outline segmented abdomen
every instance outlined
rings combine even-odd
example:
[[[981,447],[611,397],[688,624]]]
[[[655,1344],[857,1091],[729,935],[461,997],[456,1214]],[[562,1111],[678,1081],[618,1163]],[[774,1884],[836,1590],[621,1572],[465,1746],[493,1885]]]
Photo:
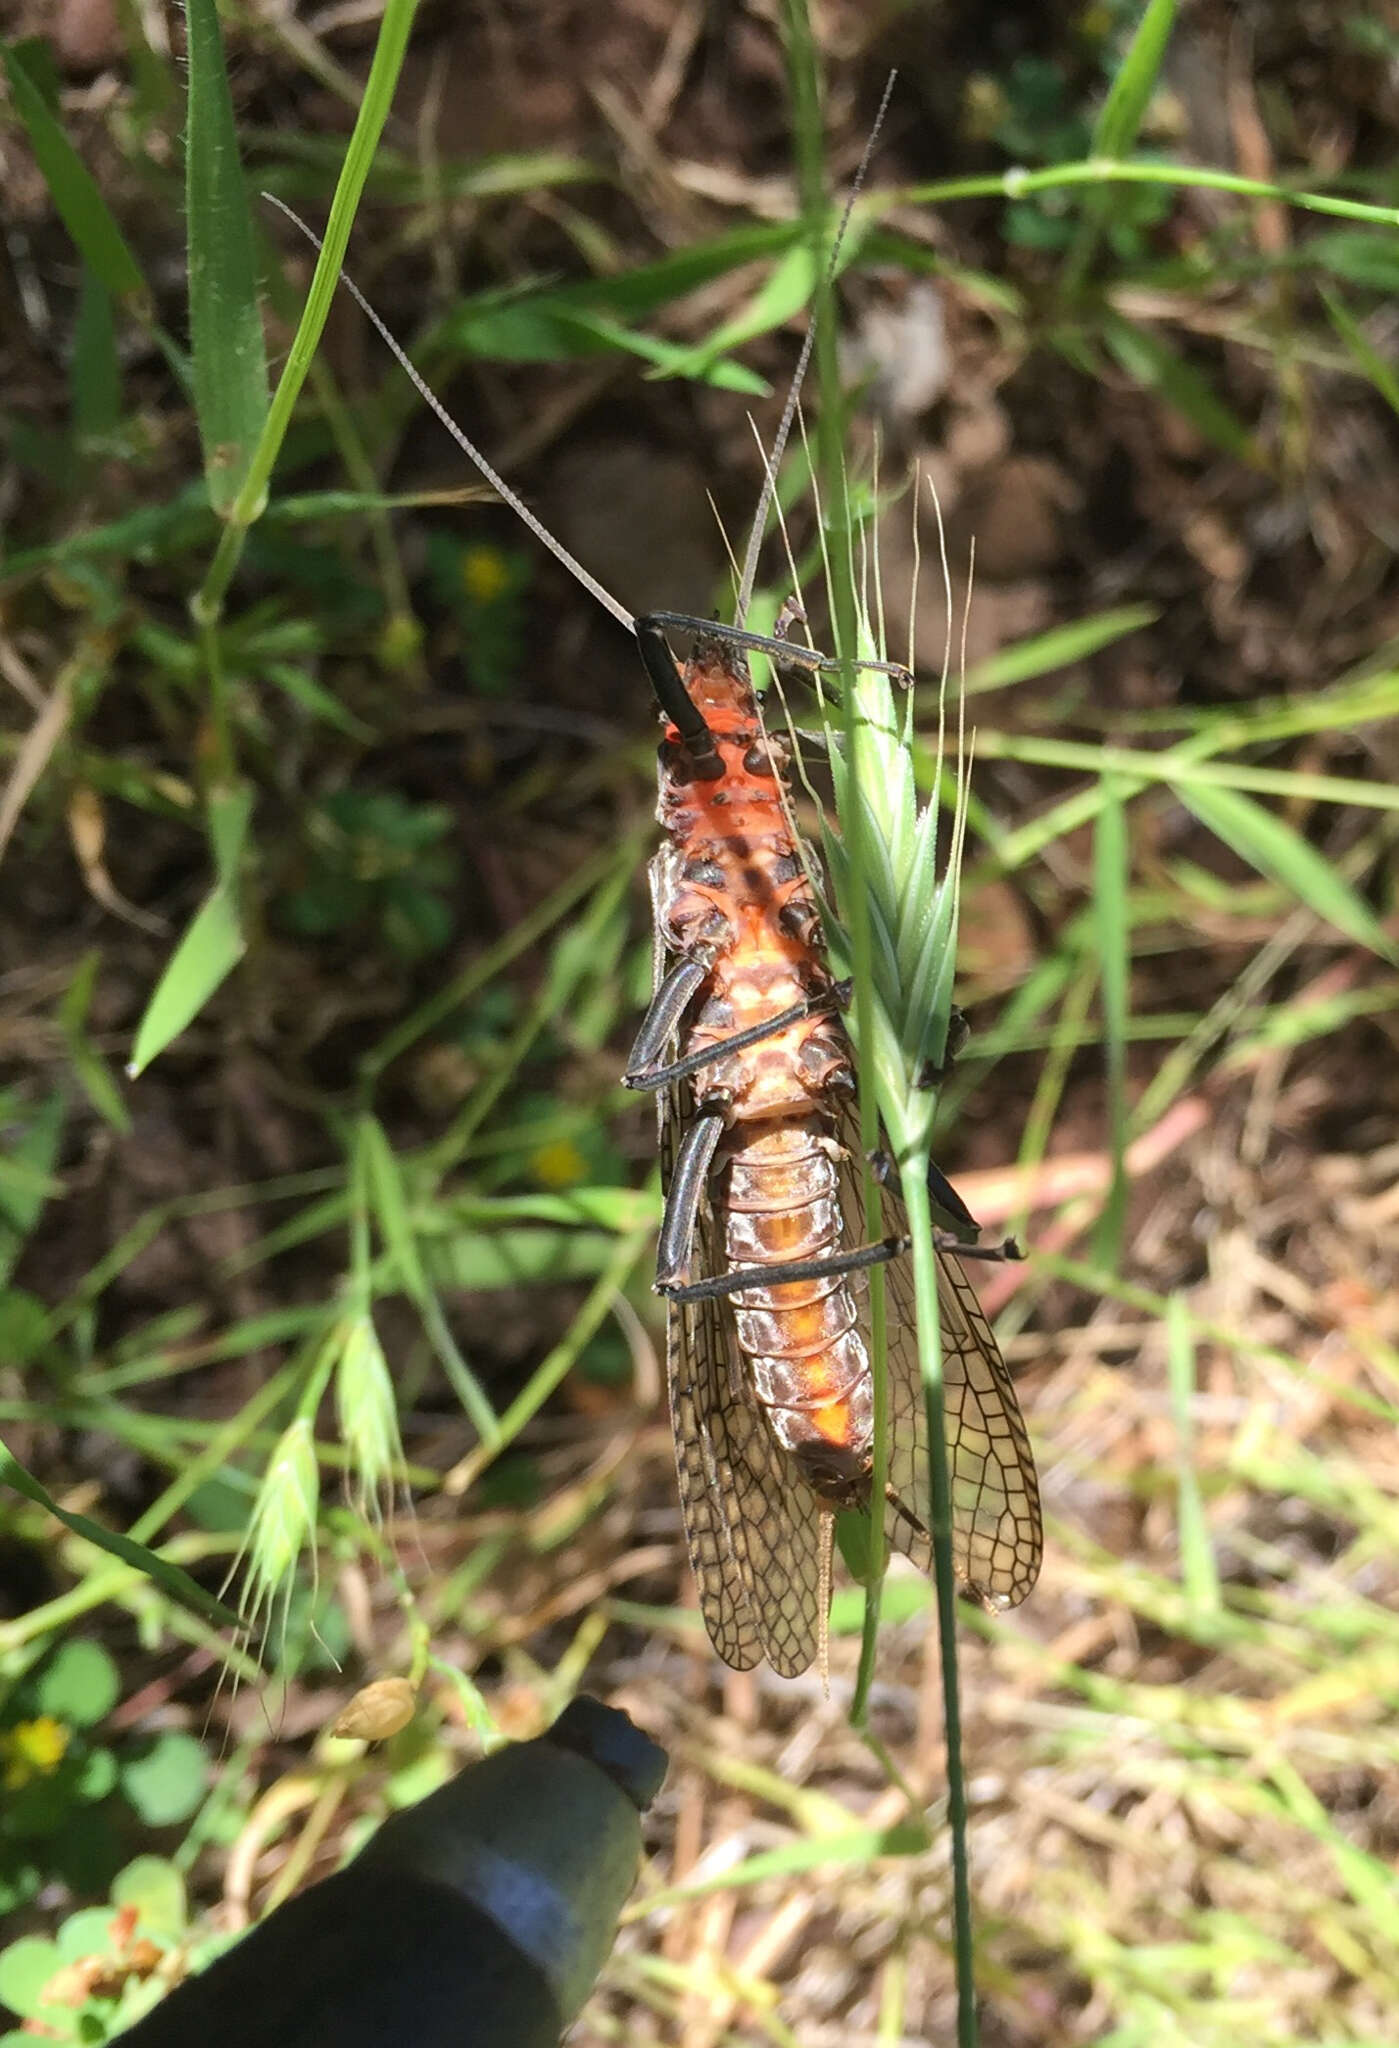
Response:
[[[869,1361],[849,1275],[825,1273],[803,1280],[747,1288],[733,1297],[737,1341],[777,1439],[796,1459],[812,1489],[844,1506],[862,1504],[872,1442],[873,1400]],[[829,1118],[817,1114],[773,1126],[743,1125],[732,1134],[723,1200],[725,1253],[730,1271],[829,1259],[843,1247],[843,1226]]]

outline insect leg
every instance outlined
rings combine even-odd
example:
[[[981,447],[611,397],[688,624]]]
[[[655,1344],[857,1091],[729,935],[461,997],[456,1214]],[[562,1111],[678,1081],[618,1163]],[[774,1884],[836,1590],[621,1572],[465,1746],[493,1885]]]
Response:
[[[916,1085],[921,1089],[934,1089],[945,1080],[970,1038],[970,1026],[960,1008],[954,1004],[950,1009],[943,1057],[941,1061],[927,1060],[917,1076]]]
[[[689,1076],[722,1059],[777,1034],[813,1014],[841,1009],[848,999],[850,984],[846,981],[797,1002],[761,1022],[661,1067],[648,1066],[643,1055],[643,1039],[648,1052],[654,1052],[670,1033],[658,1033],[652,1030],[653,1016],[679,976],[678,968],[667,977],[646,1016],[622,1078],[623,1085],[632,1089],[655,1090]],[[671,1029],[684,1005],[678,1002],[673,1015],[667,1014]],[[697,981],[687,983],[687,994],[699,985]]]
[[[685,1266],[667,1266],[659,1259],[655,1291],[679,1302],[721,1297],[753,1289],[835,1276],[897,1259],[911,1248],[907,1236],[893,1236],[828,1256],[732,1271],[689,1283],[679,1278]],[[974,1258],[998,1263],[1019,1261],[1024,1255],[1015,1239],[1007,1239],[997,1247],[968,1246],[950,1232],[934,1232],[935,1250],[954,1253],[961,1259]],[[663,1236],[671,1224],[671,1210],[685,1157],[682,1149],[663,1225]],[[690,1137],[708,1120],[704,1119],[691,1130]],[[705,1160],[706,1171],[717,1132]],[[692,1207],[688,1223],[693,1231],[694,1212]],[[691,1200],[698,1201],[698,1186]]]
[[[973,1259],[996,1263],[1017,1263],[1024,1260],[1025,1254],[1017,1239],[1008,1236],[999,1245],[989,1246],[968,1245],[953,1233],[935,1230],[933,1234],[934,1247],[940,1252],[952,1252],[961,1260]]]
[[[660,708],[675,727],[690,755],[697,780],[718,780],[724,773],[723,762],[717,751],[712,732],[685,689],[681,675],[659,622],[667,615],[655,614],[636,618],[635,631],[641,656]]]
[[[649,1088],[662,1086],[671,1076],[668,1069],[654,1069],[653,1064],[674,1033],[687,1006],[710,972],[710,962],[694,957],[681,957],[670,970],[655,991],[632,1046],[622,1079],[623,1086]]]
[[[724,1118],[717,1113],[698,1117],[688,1128],[678,1153],[672,1171],[658,1243],[655,1291],[671,1295],[685,1292],[684,1277],[689,1269],[700,1205],[713,1156],[724,1128]]]
[[[836,671],[843,665],[838,657],[829,656],[782,637],[764,635],[692,615],[665,611],[657,611],[639,616],[634,623],[639,641],[645,631],[663,640],[662,628],[669,626],[730,645],[768,654],[777,665],[805,670],[809,673]],[[911,685],[914,676],[905,664],[856,657],[853,667],[885,673]],[[662,705],[680,728],[667,703]]]
[[[731,1271],[690,1283],[669,1276],[659,1261],[655,1290],[672,1300],[691,1301],[724,1296],[752,1289],[839,1275],[889,1261],[909,1249],[907,1237],[893,1237],[823,1257]],[[680,1173],[677,1165],[676,1181],[672,1183],[672,1198]]]
[[[931,1199],[958,1227],[977,1234],[981,1228],[961,1197],[936,1164],[929,1160],[927,1172],[927,1182]],[[887,1153],[880,1151],[870,1161],[879,1185],[890,1187],[895,1194],[900,1193],[900,1176],[895,1163]]]

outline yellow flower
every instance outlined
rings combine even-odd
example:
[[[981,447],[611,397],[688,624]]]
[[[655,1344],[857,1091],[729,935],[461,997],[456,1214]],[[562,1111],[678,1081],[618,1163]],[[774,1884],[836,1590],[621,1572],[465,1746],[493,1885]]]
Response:
[[[37,1778],[51,1774],[63,1760],[70,1740],[70,1729],[52,1715],[41,1715],[33,1720],[19,1723],[0,1733],[0,1761],[3,1765],[3,1783],[6,1790],[15,1791]]]
[[[560,1139],[539,1147],[532,1156],[530,1163],[536,1179],[545,1186],[559,1188],[573,1186],[583,1179],[587,1172],[587,1164],[577,1146],[570,1140]]]
[[[471,600],[478,605],[487,605],[500,596],[510,580],[509,567],[504,556],[496,549],[481,544],[464,548],[460,559],[459,572],[463,586]]]

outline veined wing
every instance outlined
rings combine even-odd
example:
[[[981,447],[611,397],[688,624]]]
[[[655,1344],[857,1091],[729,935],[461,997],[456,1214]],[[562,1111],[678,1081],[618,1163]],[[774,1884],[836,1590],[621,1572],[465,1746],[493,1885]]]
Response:
[[[1013,1383],[977,1295],[955,1253],[937,1252],[946,1438],[951,1486],[954,1565],[965,1592],[991,1606],[1015,1606],[1028,1595],[1038,1575],[1043,1547],[1039,1491],[1033,1456]],[[926,1408],[918,1354],[913,1274],[905,1256],[885,1265],[889,1434],[889,1485],[920,1527],[890,1504],[886,1510],[886,1541],[926,1571],[931,1565],[929,1477]],[[853,1130],[843,1134],[853,1146],[841,1171],[850,1216],[860,1214],[859,1145]],[[884,1224],[869,1236],[906,1234],[907,1220],[902,1199],[889,1187],[883,1189]]]
[[[820,1626],[821,1512],[814,1496],[794,1472],[787,1454],[773,1437],[737,1345],[731,1303],[717,1298],[669,1304],[667,1346],[671,1415],[683,1522],[706,1627],[719,1656],[734,1669],[749,1669],[764,1657],[782,1677],[806,1672],[816,1653]],[[660,1101],[662,1184],[668,1188],[682,1120],[691,1110],[688,1084],[682,1083]],[[723,1269],[718,1222],[706,1201],[697,1222],[691,1278],[704,1278]]]
[[[806,1672],[816,1655],[820,1628],[821,1512],[815,1496],[795,1474],[753,1396],[733,1339],[727,1300],[672,1304],[668,1347],[675,1446],[687,1540],[707,1628],[719,1655],[734,1668],[747,1669],[764,1656],[778,1674],[790,1678]]]

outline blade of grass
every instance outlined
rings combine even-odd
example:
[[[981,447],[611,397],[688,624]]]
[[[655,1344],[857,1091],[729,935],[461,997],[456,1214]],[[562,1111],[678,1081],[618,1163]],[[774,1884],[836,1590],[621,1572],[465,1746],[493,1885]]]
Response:
[[[1238,460],[1258,468],[1263,462],[1252,434],[1218,396],[1210,383],[1188,360],[1169,346],[1159,335],[1105,307],[1100,316],[1100,329],[1103,339],[1123,370],[1146,390],[1152,391],[1182,414],[1208,441]]]
[[[989,729],[978,734],[978,753],[981,758],[1012,759],[1052,766],[1082,769],[1096,777],[1112,771],[1147,784],[1168,781],[1184,802],[1186,790],[1213,789],[1246,790],[1307,802],[1347,804],[1384,811],[1399,811],[1399,787],[1389,783],[1259,767],[1236,761],[1193,760],[1176,750],[1161,752],[1049,739]]]
[[[48,1199],[63,1192],[63,1183],[54,1178],[69,1107],[67,1090],[59,1086],[35,1105],[25,1105],[21,1117],[19,1100],[7,1091],[0,1095],[0,1112],[7,1129],[7,1151],[0,1158],[0,1286],[5,1285]]]
[[[1176,0],[1149,0],[1126,54],[1117,69],[1094,128],[1090,153],[1096,160],[1124,159],[1134,146],[1159,76],[1176,15]],[[1062,268],[1059,280],[1059,294],[1064,301],[1076,299],[1094,257],[1103,228],[1113,212],[1111,188],[1090,196],[1082,224]]]
[[[1109,1139],[1112,1161],[1111,1185],[1094,1235],[1094,1253],[1098,1263],[1113,1270],[1119,1264],[1126,1213],[1125,1147],[1127,1138],[1126,1053],[1129,998],[1130,934],[1128,903],[1130,852],[1121,786],[1112,778],[1105,778],[1102,803],[1094,833],[1094,913],[1100,986],[1102,994]]]
[[[196,619],[203,625],[213,624],[241,555],[247,530],[264,511],[269,481],[329,311],[354,218],[389,109],[416,11],[417,0],[387,0],[358,118],[347,147],[324,238],[303,312],[241,487],[228,509],[225,527],[205,580],[192,602]]]
[[[1216,1616],[1221,1608],[1219,1575],[1193,1457],[1193,1427],[1192,1404],[1196,1389],[1195,1355],[1189,1314],[1184,1296],[1177,1292],[1170,1295],[1166,1323],[1168,1381],[1176,1435],[1177,1509],[1182,1585],[1194,1621]]]
[[[72,425],[80,447],[112,434],[121,416],[121,372],[111,294],[89,265],[84,265],[78,310],[75,321],[70,381],[72,393]]]
[[[1320,295],[1329,317],[1345,345],[1365,376],[1395,412],[1399,414],[1399,380],[1392,367],[1371,344],[1362,327],[1334,293],[1322,288]]]
[[[150,320],[151,297],[140,268],[110,208],[51,111],[27,50],[11,46],[4,49],[4,65],[13,106],[24,126],[37,163],[63,224],[95,277],[117,298],[126,299],[139,318]]]
[[[1092,614],[1010,645],[969,668],[962,688],[969,698],[1050,673],[1078,661],[1155,622],[1161,615],[1158,607],[1147,604],[1121,606],[1100,614]]]
[[[1172,782],[1181,801],[1221,840],[1252,866],[1278,882],[1323,919],[1390,963],[1399,960],[1399,950],[1369,909],[1333,866],[1284,820],[1235,790]]]
[[[45,1488],[22,1467],[4,1444],[0,1442],[0,1482],[47,1511],[67,1529],[154,1582],[176,1603],[191,1608],[218,1626],[238,1628],[240,1619],[180,1568],[142,1544],[109,1529],[85,1515],[72,1512],[60,1506]]]
[[[196,409],[210,501],[219,516],[227,515],[242,488],[268,411],[268,377],[250,218],[215,0],[186,0],[188,90],[185,145],[189,322]]]
[[[163,971],[138,1026],[126,1074],[134,1079],[192,1022],[247,949],[238,908],[238,874],[252,809],[252,790],[240,786],[210,801],[210,827],[219,879],[193,919]]]

